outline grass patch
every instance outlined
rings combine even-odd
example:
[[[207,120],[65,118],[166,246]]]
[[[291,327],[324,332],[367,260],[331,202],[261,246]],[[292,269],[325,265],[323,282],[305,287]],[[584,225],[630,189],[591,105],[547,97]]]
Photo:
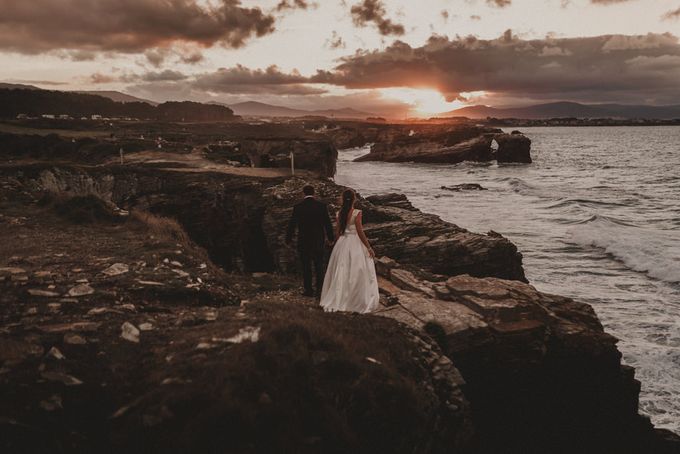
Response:
[[[196,257],[206,264],[213,273],[224,275],[224,270],[213,263],[210,258],[206,250],[195,243],[179,222],[173,218],[164,217],[142,210],[132,210],[129,216],[128,224],[132,227],[146,232],[152,239],[163,242],[171,242],[191,253],[192,256]]]
[[[63,194],[48,193],[38,202],[43,206],[49,206],[55,211],[58,216],[75,224],[81,224],[110,223],[120,221],[120,216],[112,209],[111,205],[95,195],[85,195],[71,196]]]

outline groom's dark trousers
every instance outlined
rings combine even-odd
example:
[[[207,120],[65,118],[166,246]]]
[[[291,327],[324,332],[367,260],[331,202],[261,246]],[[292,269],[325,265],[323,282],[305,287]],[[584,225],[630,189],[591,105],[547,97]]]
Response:
[[[291,242],[296,229],[298,234],[297,239],[297,246],[302,265],[305,294],[311,295],[315,294],[312,285],[312,267],[316,278],[316,296],[320,295],[323,286],[324,272],[324,248],[326,239],[332,242],[334,238],[333,229],[326,204],[318,201],[313,197],[308,196],[294,207],[292,216],[289,223],[286,236],[287,243]]]

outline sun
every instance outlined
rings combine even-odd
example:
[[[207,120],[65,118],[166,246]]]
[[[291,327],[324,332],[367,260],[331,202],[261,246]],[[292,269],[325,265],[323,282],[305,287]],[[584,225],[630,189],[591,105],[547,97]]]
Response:
[[[468,104],[457,100],[451,102],[447,102],[444,96],[438,91],[431,89],[399,88],[386,88],[380,90],[382,96],[387,99],[398,100],[411,106],[410,114],[417,116],[429,116],[442,113],[463,107]]]

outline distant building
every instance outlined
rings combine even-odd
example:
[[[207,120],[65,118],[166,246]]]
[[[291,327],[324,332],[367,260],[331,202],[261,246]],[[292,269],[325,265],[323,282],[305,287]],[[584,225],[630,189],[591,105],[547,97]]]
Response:
[[[26,114],[18,114],[16,117],[16,119],[20,119],[19,120],[23,119],[27,119],[30,117]]]
[[[66,114],[60,114],[57,119],[68,120],[72,119],[72,117]]]
[[[55,119],[55,115],[51,114],[44,114],[40,116],[43,118],[48,119]]]
[[[93,114],[92,116],[91,114],[91,119],[94,120],[101,120],[102,118],[102,116],[101,115]]]

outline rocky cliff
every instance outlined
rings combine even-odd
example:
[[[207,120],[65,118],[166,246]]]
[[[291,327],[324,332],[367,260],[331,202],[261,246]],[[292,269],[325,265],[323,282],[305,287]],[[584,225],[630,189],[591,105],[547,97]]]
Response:
[[[438,127],[433,129],[418,128],[401,131],[390,135],[372,145],[369,154],[359,157],[356,161],[416,162],[429,163],[442,163],[453,164],[465,161],[484,162],[495,160],[499,162],[514,162],[527,163],[531,162],[530,152],[531,140],[517,131],[513,134],[507,134],[490,128],[470,126]]]
[[[518,130],[508,134],[499,129],[483,126],[479,126],[469,122],[461,122],[453,124],[420,123],[410,124],[390,124],[351,122],[337,122],[329,124],[321,122],[307,122],[306,127],[326,136],[333,142],[338,149],[371,146],[370,153],[357,159],[359,161],[415,162],[434,163],[457,163],[465,161],[485,162],[494,160],[505,163],[531,163],[531,140]]]
[[[559,296],[543,294],[526,283],[519,253],[512,243],[496,233],[476,234],[415,209],[404,196],[394,194],[360,199],[368,234],[378,253],[382,308],[374,315],[326,314],[298,295],[295,252],[283,246],[283,235],[292,204],[309,181],[332,207],[343,188],[317,177],[288,178],[276,173],[247,174],[232,166],[202,167],[180,157],[94,166],[70,163],[20,162],[0,165],[1,246],[0,367],[2,448],[13,452],[131,452],[256,452],[535,453],[678,452],[678,444],[670,434],[659,434],[637,410],[638,384],[631,369],[622,365],[615,339],[606,334],[590,306]]]
[[[377,313],[431,334],[465,379],[463,390],[472,410],[471,419],[475,429],[474,450],[481,452],[549,452],[553,453],[616,452],[674,452],[680,446],[666,445],[647,419],[639,415],[637,409],[640,384],[634,378],[634,370],[621,364],[621,354],[616,348],[616,339],[606,334],[591,307],[564,297],[541,293],[526,283],[490,278],[474,278],[466,275],[451,277],[441,282],[432,282],[405,269],[392,259],[384,258],[378,262],[382,290],[390,296],[391,305]]]

